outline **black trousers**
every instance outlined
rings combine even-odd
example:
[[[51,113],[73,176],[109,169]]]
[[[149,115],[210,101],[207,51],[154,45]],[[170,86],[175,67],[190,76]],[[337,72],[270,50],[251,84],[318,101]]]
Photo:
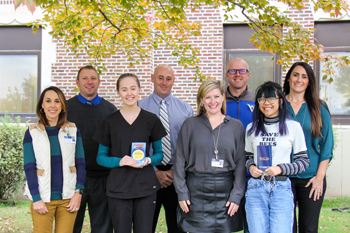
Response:
[[[139,198],[129,199],[121,199],[108,197],[108,204],[112,220],[112,222],[115,233],[131,233],[131,229],[135,233],[151,233],[156,200],[156,192],[149,196]]]
[[[310,179],[306,179],[290,178],[292,186],[293,196],[294,194],[294,218],[293,233],[297,233],[298,228],[300,233],[317,233],[318,229],[319,217],[324,197],[326,190],[326,178],[324,178],[323,189],[323,193],[319,200],[314,201],[313,198],[309,198],[309,195],[312,185],[306,188],[304,187]],[[298,226],[296,218],[296,213],[295,208],[298,203],[299,213],[298,219],[299,221],[299,227]]]
[[[160,210],[162,205],[164,206],[166,221],[168,232],[169,233],[181,233],[184,231],[179,230],[177,225],[176,210],[178,205],[178,201],[176,192],[173,184],[172,184],[166,188],[163,188],[157,191],[157,198],[154,216],[153,221],[153,231],[151,232],[155,232],[158,219]]]
[[[88,204],[88,209],[90,217],[91,231],[93,233],[112,233],[113,229],[108,207],[107,197],[105,193],[106,189],[106,184],[108,175],[100,177],[86,177],[84,188],[84,192],[82,196],[81,205],[77,215],[74,227],[73,233],[81,233],[83,223],[86,209],[86,204]]]

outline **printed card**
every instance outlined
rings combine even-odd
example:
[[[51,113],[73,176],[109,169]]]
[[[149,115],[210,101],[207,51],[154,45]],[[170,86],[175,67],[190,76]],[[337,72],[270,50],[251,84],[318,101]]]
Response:
[[[133,144],[132,142],[131,153],[131,157],[135,159],[137,161],[136,164],[137,165],[143,165],[145,161],[146,155],[146,143],[144,142],[134,142]]]

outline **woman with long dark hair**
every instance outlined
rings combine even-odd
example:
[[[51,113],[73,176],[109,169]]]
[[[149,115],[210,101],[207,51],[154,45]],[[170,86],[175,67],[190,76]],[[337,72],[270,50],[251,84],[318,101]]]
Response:
[[[41,94],[37,103],[36,112],[39,122],[35,124],[30,124],[28,129],[25,134],[23,143],[24,157],[24,168],[27,180],[25,189],[25,193],[32,201],[30,206],[33,223],[34,232],[52,232],[52,226],[55,218],[55,232],[72,232],[78,209],[79,210],[85,178],[85,164],[83,147],[80,132],[73,123],[67,121],[67,107],[66,100],[62,91],[56,87],[52,86],[45,89]]]
[[[182,126],[178,137],[174,168],[174,183],[181,209],[179,209],[177,218],[179,227],[182,231],[191,232],[218,232],[222,233],[233,232],[242,230],[242,219],[238,211],[241,199],[244,194],[245,184],[245,178],[244,135],[244,126],[240,121],[225,115],[226,111],[225,96],[225,89],[221,82],[216,80],[206,80],[201,85],[198,91],[197,97],[198,115],[190,118],[186,119]]]
[[[291,118],[300,123],[303,129],[308,150],[307,151],[310,161],[310,165],[306,171],[291,178],[295,203],[298,203],[299,213],[299,223],[298,225],[295,216],[293,232],[296,233],[299,225],[299,232],[316,233],[318,229],[319,216],[326,188],[326,171],[329,163],[332,158],[334,142],[331,119],[329,111],[324,101],[320,100],[318,94],[315,75],[310,65],[304,62],[295,62],[287,73],[283,89],[286,96],[288,107],[288,112]]]
[[[303,133],[300,124],[294,120],[287,119],[287,104],[280,85],[269,81],[258,87],[253,115],[253,122],[247,126],[247,132],[245,149],[246,153],[246,167],[253,177],[248,182],[246,194],[246,208],[249,231],[255,233],[291,233],[293,220],[293,197],[290,180],[288,176],[297,174],[302,172],[308,167],[309,161],[306,151],[306,147]]]

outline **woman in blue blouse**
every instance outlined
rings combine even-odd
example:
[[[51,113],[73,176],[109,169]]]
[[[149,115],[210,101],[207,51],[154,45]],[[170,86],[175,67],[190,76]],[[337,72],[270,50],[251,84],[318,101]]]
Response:
[[[334,144],[332,126],[330,114],[324,101],[320,100],[318,95],[315,75],[310,65],[304,62],[295,62],[285,77],[284,90],[288,104],[288,109],[289,115],[300,123],[304,131],[308,154],[310,161],[309,167],[303,172],[291,178],[295,204],[298,203],[299,211],[299,233],[308,232],[317,232],[318,226],[319,216],[326,188],[326,171],[329,163],[332,158],[333,144]],[[297,232],[298,225],[295,217],[294,222],[293,233]]]

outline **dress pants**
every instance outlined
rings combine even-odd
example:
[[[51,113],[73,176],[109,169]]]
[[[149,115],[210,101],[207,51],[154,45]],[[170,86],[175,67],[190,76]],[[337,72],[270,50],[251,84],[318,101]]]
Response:
[[[153,221],[153,232],[155,232],[160,210],[162,205],[164,206],[165,213],[168,232],[169,233],[181,233],[184,231],[179,230],[177,225],[176,210],[178,205],[178,201],[176,192],[173,184],[172,184],[166,188],[163,188],[157,191],[157,198],[155,211]]]
[[[149,196],[139,198],[127,199],[120,199],[116,198],[108,197],[108,203],[112,221],[113,226],[115,233],[131,233],[131,229],[135,233],[151,233],[152,229],[153,217],[155,208],[156,200],[156,192]]]
[[[75,221],[73,233],[79,233],[81,232],[85,214],[86,204],[88,204],[88,209],[90,217],[91,233],[113,233],[113,228],[109,212],[108,205],[107,197],[105,193],[106,191],[106,184],[108,175],[100,177],[86,177],[84,188],[84,192],[82,196],[81,205],[77,215],[76,221]]]
[[[319,217],[324,197],[326,190],[327,185],[326,184],[326,178],[324,178],[323,187],[323,193],[319,200],[314,201],[313,198],[309,198],[309,194],[312,187],[311,185],[305,189],[305,185],[309,182],[310,179],[291,178],[292,184],[292,189],[294,196],[294,205],[298,204],[299,214],[299,224],[297,224],[296,216],[295,215],[294,220],[293,233],[297,233],[299,227],[299,233],[317,233],[318,229]],[[294,212],[295,214],[295,207]]]
[[[40,214],[35,212],[33,208],[33,202],[31,202],[30,207],[32,217],[33,221],[33,233],[52,233],[53,222],[55,218],[55,232],[60,233],[70,233],[72,232],[77,212],[71,212],[67,211],[67,206],[71,199],[66,199],[64,200],[53,200],[48,203],[44,203],[49,212],[44,214]]]

